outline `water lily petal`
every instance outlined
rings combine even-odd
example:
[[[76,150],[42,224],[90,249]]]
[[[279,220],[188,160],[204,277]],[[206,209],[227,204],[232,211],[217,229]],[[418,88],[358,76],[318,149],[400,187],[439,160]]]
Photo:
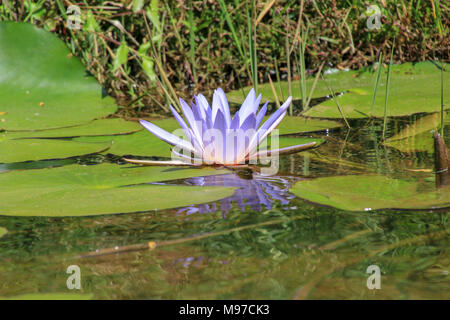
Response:
[[[251,129],[255,129],[256,119],[256,117],[254,113],[251,113],[243,122],[241,126],[240,125],[240,129],[244,131],[244,132]],[[255,132],[256,134],[256,131]]]
[[[256,119],[255,129],[257,129],[261,123],[267,111],[267,106],[269,102],[268,100],[263,106],[259,112],[258,113]]]
[[[216,117],[214,123],[213,128],[219,130],[221,134],[221,137],[216,137],[219,141],[215,140],[215,158],[218,159],[224,159],[223,155],[225,154],[226,150],[226,130],[227,130],[225,118],[223,114],[222,110],[218,109]]]
[[[243,123],[240,129],[241,129],[244,135],[244,150],[240,149],[236,155],[236,159],[244,159],[247,155],[251,149],[250,150],[251,143],[255,138],[257,132],[255,128],[256,121],[256,117],[254,113],[251,113]]]
[[[286,114],[287,109],[292,101],[292,97],[288,97],[288,98],[282,106],[270,116],[258,130],[253,140],[250,145],[250,154],[254,149],[254,148],[264,140],[267,136],[269,134],[277,127],[282,120]]]
[[[200,151],[202,147],[201,146],[201,141],[198,141],[197,137],[195,136],[186,124],[183,119],[174,108],[170,105],[169,106],[169,107],[174,116],[184,131],[187,137],[191,142],[195,149],[199,150]]]
[[[260,104],[262,98],[262,94],[258,94],[260,95],[255,99],[254,104],[254,111],[252,111],[256,114]]]
[[[227,125],[228,129],[230,126],[231,122],[231,118],[229,106],[225,93],[220,87],[219,89],[218,87],[217,92],[221,101],[223,111]]]
[[[212,116],[211,118],[212,112],[206,98],[201,94],[200,94],[194,98],[196,99],[197,105],[201,107],[205,114],[204,119],[206,119],[206,126],[209,128],[207,129],[212,128],[213,120]]]
[[[183,99],[179,98],[180,104],[184,115],[187,121],[188,122],[193,133],[200,145],[203,150],[202,135],[202,123],[201,121],[197,121],[190,107],[189,106]]]
[[[240,120],[239,113],[237,112],[233,118],[233,120],[232,120],[230,125],[230,129],[237,129],[239,128]]]
[[[254,104],[256,97],[256,93],[254,89],[252,88],[248,94],[241,107],[239,111],[240,119],[241,123],[239,124],[242,124],[245,119],[246,119],[248,115],[254,112]]]
[[[214,122],[217,116],[217,112],[222,109],[221,106],[221,101],[217,93],[217,91],[215,91],[213,95],[212,106],[212,119],[214,119]]]
[[[143,120],[139,120],[140,124],[160,139],[172,145],[181,147],[187,150],[189,150],[195,153],[196,151],[194,147],[193,147],[191,143],[172,134],[147,121]]]

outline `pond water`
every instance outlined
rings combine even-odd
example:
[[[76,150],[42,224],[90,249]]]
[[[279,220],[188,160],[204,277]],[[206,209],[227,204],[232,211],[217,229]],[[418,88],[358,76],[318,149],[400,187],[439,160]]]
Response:
[[[22,217],[0,216],[0,225],[9,231],[0,240],[0,296],[4,297],[32,293],[71,292],[66,288],[67,266],[78,265],[81,270],[82,293],[91,293],[95,299],[357,299],[450,299],[448,209],[432,210],[398,210],[394,209],[355,211],[346,211],[302,200],[288,190],[295,183],[321,177],[367,173],[377,173],[413,181],[422,181],[433,178],[434,158],[430,152],[402,152],[381,143],[382,120],[364,120],[350,121],[351,129],[341,128],[307,135],[314,137],[326,137],[326,142],[315,150],[281,158],[278,176],[263,177],[249,170],[236,170],[224,175],[191,178],[164,183],[209,186],[231,186],[237,188],[232,196],[215,202],[174,209],[126,214],[79,217]],[[0,171],[39,168],[77,163],[94,165],[103,162],[117,162],[117,157],[99,155],[56,161],[43,161],[1,166]],[[425,116],[418,115],[389,121],[385,136],[390,137]],[[156,243],[156,248],[109,254],[97,255],[104,248],[119,248],[152,241]],[[377,265],[381,271],[381,289],[370,290],[367,286],[367,267]]]

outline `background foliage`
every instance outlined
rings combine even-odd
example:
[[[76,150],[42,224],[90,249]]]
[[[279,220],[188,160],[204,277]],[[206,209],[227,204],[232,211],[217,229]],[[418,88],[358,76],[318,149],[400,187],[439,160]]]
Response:
[[[66,42],[73,54],[81,58],[87,68],[123,106],[120,111],[127,116],[168,112],[168,103],[176,104],[176,95],[188,97],[197,92],[211,93],[218,85],[227,91],[258,82],[267,82],[269,75],[274,79],[298,78],[301,51],[298,44],[303,43],[305,47],[306,74],[312,75],[325,62],[325,69],[330,67],[357,69],[376,62],[381,51],[387,60],[395,37],[394,62],[434,60],[449,61],[449,46],[448,27],[450,23],[448,2],[432,0],[396,1],[326,0],[263,0],[233,1],[215,0],[183,1],[179,0],[81,1],[27,1],[3,0],[0,6],[0,20],[26,21],[53,32]],[[380,30],[369,30],[365,24],[369,15],[366,8],[373,4],[379,5],[382,14]],[[81,30],[69,30],[67,9],[72,4],[80,7]]]

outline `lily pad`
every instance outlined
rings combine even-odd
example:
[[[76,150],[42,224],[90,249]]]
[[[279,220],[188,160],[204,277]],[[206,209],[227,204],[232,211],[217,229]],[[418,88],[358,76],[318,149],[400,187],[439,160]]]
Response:
[[[433,185],[422,185],[417,182],[395,179],[379,175],[349,175],[343,176],[327,177],[301,181],[296,183],[290,190],[299,197],[315,203],[335,207],[339,209],[353,211],[364,211],[390,208],[394,209],[432,209],[450,207],[450,191],[448,187],[436,190]]]
[[[89,137],[75,138],[74,141],[85,143],[110,143],[111,147],[106,151],[109,153],[121,156],[125,155],[144,156],[171,157],[171,146],[158,138],[146,130],[143,130],[132,134],[117,136],[109,136]]]
[[[339,122],[327,120],[310,118],[289,116],[286,116],[281,123],[277,128],[279,130],[279,134],[282,135],[296,133],[301,133],[321,131],[329,129],[339,128],[343,125]]]
[[[6,228],[0,227],[0,237],[4,236],[4,235],[8,232]]]
[[[117,118],[115,119],[106,119],[94,120],[87,124],[63,128],[45,130],[33,131],[17,132],[9,133],[9,138],[13,139],[26,138],[68,138],[84,136],[120,135],[127,134],[139,131],[143,129],[137,122],[129,121],[123,119]]]
[[[430,62],[406,63],[399,65],[393,65],[391,71],[391,79],[388,104],[388,116],[398,116],[424,112],[434,112],[440,110],[440,71]],[[376,76],[376,71],[372,68],[365,68],[361,70],[349,71],[338,71],[332,74],[325,75],[326,83],[322,80],[318,81],[313,94],[313,98],[323,97],[331,94],[328,88],[327,83],[336,92],[348,92],[337,98],[347,118],[364,118],[371,114],[371,108]],[[308,110],[304,115],[310,117],[335,118],[342,118],[334,101],[330,99]],[[381,75],[373,115],[381,118],[384,114],[384,106],[385,88],[387,68],[384,68]],[[264,84],[257,87],[263,96],[262,102],[269,100],[274,102],[275,98],[269,84]],[[288,83],[284,81],[279,83],[274,83],[279,99],[288,97]],[[228,99],[234,103],[241,104],[243,100],[242,90],[236,90],[227,93]],[[300,99],[300,90],[299,81],[293,81],[292,86],[293,99]],[[444,75],[444,92],[450,91],[450,76],[448,70]],[[307,79],[307,89],[308,95],[314,81],[314,76]],[[444,104],[448,106],[450,102],[450,98],[446,94]],[[245,87],[243,91],[247,94],[251,87]],[[281,85],[282,95],[278,92]]]
[[[89,75],[80,61],[74,57],[64,43],[53,34],[45,30],[36,28],[33,24],[13,22],[0,22],[0,95],[1,99],[0,108],[0,129],[11,130],[37,130],[71,126],[86,123],[96,118],[101,118],[116,111],[117,107],[113,99],[105,95],[95,78]]]
[[[313,142],[317,142],[317,146],[321,144],[326,141],[323,139],[307,137],[287,137],[279,136],[278,139],[278,148],[283,148],[296,145],[305,144]],[[269,149],[272,145],[273,138],[274,140],[277,136],[273,135],[268,140],[266,137],[267,141],[267,146]],[[264,142],[262,142],[261,146],[264,146]]]
[[[157,182],[199,176],[222,174],[228,171],[209,168],[198,169],[122,166],[111,164],[103,164],[91,166],[72,165],[56,168],[6,172],[0,174],[0,215],[27,216],[78,216],[125,213],[172,208],[218,200],[233,195],[234,188],[224,187],[203,187],[164,185],[149,185],[148,182]]]
[[[441,78],[440,71],[430,62],[414,64],[408,63],[392,66],[388,103],[387,116],[401,116],[424,112],[434,112],[439,111],[441,106],[440,85]],[[346,117],[349,118],[364,118],[370,115],[377,117],[384,117],[384,112],[385,90],[386,80],[385,71],[384,71],[379,84],[373,112],[371,112],[374,86],[373,82],[369,85],[363,80],[369,76],[363,72],[361,75],[363,81],[355,82],[354,85],[346,88],[349,92],[337,97],[336,98]],[[342,117],[333,98],[306,111],[304,115],[312,117],[333,118],[340,118]],[[444,92],[450,91],[450,77],[448,71],[444,73]],[[449,105],[450,99],[447,94],[444,98],[444,104]],[[374,79],[374,75],[370,73],[370,78]],[[344,91],[339,89],[335,89],[335,91]]]
[[[93,298],[93,294],[89,293],[87,294],[73,293],[29,293],[31,294],[26,294],[9,297],[0,297],[0,300],[89,300]]]
[[[359,73],[356,71],[337,71],[339,72],[324,76],[336,92],[340,92],[342,90],[346,90],[354,85],[355,77],[358,82],[362,80],[365,84],[369,84],[368,79],[364,78],[357,78]],[[240,105],[243,101],[244,98],[243,91],[246,96],[252,87],[249,86],[242,89],[234,90],[227,93],[227,97],[229,102]],[[261,103],[265,103],[267,101],[275,102],[276,100],[271,87],[269,83],[268,83],[258,85],[258,92],[262,94],[262,98]],[[279,100],[282,102],[289,96],[289,86],[288,81],[273,82]],[[325,82],[319,80],[316,85],[313,95],[313,98],[323,97],[331,94]],[[295,101],[301,99],[300,86],[300,81],[298,80],[292,82],[292,96]],[[314,82],[314,77],[309,77],[307,80],[307,93],[309,94],[310,91]]]
[[[0,163],[8,163],[40,160],[53,159],[58,159],[101,152],[109,148],[110,144],[109,142],[103,143],[76,142],[67,140],[51,139],[20,139],[16,140],[7,138],[9,134],[0,134]]]

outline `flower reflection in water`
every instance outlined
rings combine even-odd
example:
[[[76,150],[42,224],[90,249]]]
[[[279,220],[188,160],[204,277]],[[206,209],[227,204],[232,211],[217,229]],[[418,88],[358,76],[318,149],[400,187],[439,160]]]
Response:
[[[301,178],[276,176],[266,177],[251,173],[243,174],[241,172],[238,174],[232,173],[223,175],[189,178],[184,181],[185,184],[197,186],[217,186],[236,187],[234,194],[230,197],[220,200],[220,209],[224,218],[231,208],[233,202],[242,210],[249,207],[256,211],[260,211],[266,209],[271,209],[273,202],[278,200],[283,206],[284,209],[290,209],[288,205],[291,199],[296,198],[288,191],[291,185]],[[178,210],[178,214],[209,213],[215,212],[219,209],[218,202],[189,206]]]

